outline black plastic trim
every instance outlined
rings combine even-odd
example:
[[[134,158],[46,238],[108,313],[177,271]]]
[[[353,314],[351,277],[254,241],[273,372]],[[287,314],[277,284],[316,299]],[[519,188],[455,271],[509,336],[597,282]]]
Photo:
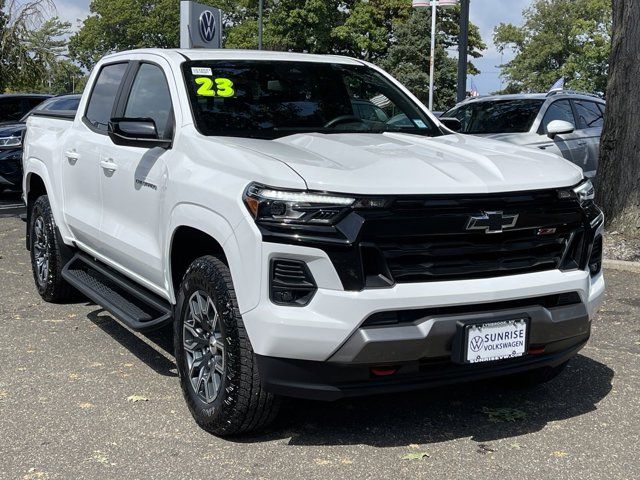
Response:
[[[170,304],[165,300],[140,286],[109,267],[79,251],[63,268],[62,275],[65,280],[97,304],[104,308],[129,327],[138,331],[148,331],[163,327],[173,320],[173,310]],[[140,318],[140,308],[126,308],[127,296],[135,303],[146,305],[147,308],[145,318]],[[111,286],[104,283],[95,277],[91,277],[93,282],[86,282],[86,271],[92,271],[107,279]],[[114,292],[113,286],[122,292]]]
[[[476,364],[454,364],[447,358],[425,363],[417,361],[394,365],[399,370],[395,375],[384,377],[371,377],[371,368],[381,365],[338,364],[327,362],[300,360],[263,356],[259,355],[255,356],[265,390],[278,395],[326,401],[334,401],[342,398],[416,390],[471,381],[477,381],[547,367],[556,367],[572,358],[586,345],[589,335],[582,336],[560,341],[553,353],[526,356],[517,358]]]

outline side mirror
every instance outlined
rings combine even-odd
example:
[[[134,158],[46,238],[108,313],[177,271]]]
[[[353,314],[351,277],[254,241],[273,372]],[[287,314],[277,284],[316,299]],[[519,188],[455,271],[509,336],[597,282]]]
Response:
[[[155,147],[168,148],[171,146],[171,140],[160,139],[157,130],[154,120],[149,118],[112,118],[108,125],[108,134],[115,145],[128,146],[146,148],[151,148]]]
[[[557,135],[564,134],[568,134],[574,132],[575,127],[572,123],[562,120],[553,120],[546,126],[548,138],[554,139]]]
[[[444,126],[451,130],[455,132],[459,132],[460,131],[462,127],[461,122],[457,118],[449,117],[443,117],[439,118],[439,120]]]

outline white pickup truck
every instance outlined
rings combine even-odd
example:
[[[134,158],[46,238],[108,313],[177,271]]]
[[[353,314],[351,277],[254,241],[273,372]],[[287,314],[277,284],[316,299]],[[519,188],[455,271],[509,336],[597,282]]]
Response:
[[[29,117],[24,148],[24,197],[28,207],[27,235],[36,286],[45,301],[62,302],[78,290],[132,329],[143,331],[173,323],[176,361],[184,397],[198,425],[217,435],[239,434],[264,426],[275,416],[281,395],[322,399],[404,390],[500,376],[519,383],[532,384],[552,379],[587,342],[592,318],[605,292],[601,265],[603,214],[593,203],[593,187],[579,168],[557,156],[540,151],[454,133],[437,120],[407,89],[378,67],[346,57],[224,50],[140,50],[108,55],[95,66],[75,117],[46,111]]]

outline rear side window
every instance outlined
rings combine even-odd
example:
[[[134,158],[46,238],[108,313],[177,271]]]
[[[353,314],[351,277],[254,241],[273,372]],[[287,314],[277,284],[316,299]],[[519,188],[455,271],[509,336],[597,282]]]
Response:
[[[127,68],[128,63],[118,63],[120,64],[105,65],[101,70],[96,80],[87,108],[85,117],[94,128],[106,132],[116,98],[117,93]]]
[[[599,106],[595,102],[579,100],[574,100],[574,103],[578,117],[578,129],[598,128],[602,128],[603,124],[603,114]]]
[[[31,109],[37,106],[47,99],[47,97],[37,97],[33,98],[30,98],[26,99],[27,109]]]
[[[0,100],[0,121],[11,121],[19,119],[23,113],[23,103],[21,98],[10,98],[6,99]]]
[[[154,120],[160,138],[167,138],[171,136],[172,108],[170,93],[166,78],[161,68],[152,64],[142,63],[137,73],[129,96],[124,114],[125,118],[150,118]]]
[[[80,98],[78,97],[73,97],[69,98],[62,98],[56,99],[45,105],[42,109],[46,111],[57,110],[63,110],[74,111],[78,109]]]
[[[571,105],[569,100],[560,100],[553,102],[546,112],[542,124],[544,128],[544,134],[548,133],[547,131],[547,127],[549,123],[555,120],[560,120],[564,121],[569,122],[575,125],[575,121]]]

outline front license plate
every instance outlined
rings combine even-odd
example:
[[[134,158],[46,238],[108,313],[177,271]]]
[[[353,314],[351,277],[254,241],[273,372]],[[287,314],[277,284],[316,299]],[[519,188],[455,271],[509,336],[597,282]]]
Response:
[[[466,362],[473,363],[485,362],[509,358],[519,357],[525,355],[526,351],[528,325],[526,319],[518,319],[500,322],[496,322],[480,324],[475,324],[466,326],[466,346],[465,350],[466,354]]]

